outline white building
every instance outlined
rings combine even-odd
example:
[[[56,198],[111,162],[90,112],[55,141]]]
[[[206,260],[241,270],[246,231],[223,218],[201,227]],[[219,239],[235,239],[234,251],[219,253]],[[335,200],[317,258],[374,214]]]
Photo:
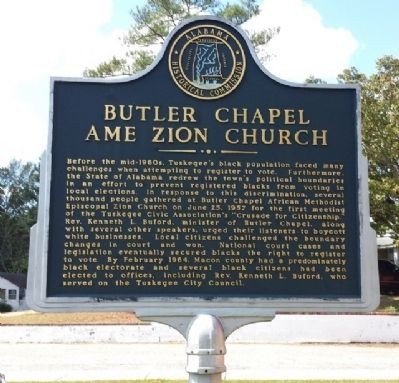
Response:
[[[0,272],[0,302],[7,303],[11,305],[14,311],[26,309],[25,297],[26,283],[26,276],[27,275],[23,274]]]

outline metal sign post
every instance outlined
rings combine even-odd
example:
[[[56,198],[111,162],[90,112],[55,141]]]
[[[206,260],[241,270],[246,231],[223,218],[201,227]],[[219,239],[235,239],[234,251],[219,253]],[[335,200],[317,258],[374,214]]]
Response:
[[[223,316],[219,318],[211,314],[200,314],[193,316],[186,315],[172,316],[165,312],[159,316],[150,316],[151,312],[143,313],[145,312],[139,312],[140,317],[144,320],[158,322],[168,325],[180,332],[185,338],[187,343],[186,347],[187,361],[186,370],[189,374],[189,382],[196,382],[201,383],[210,382],[215,383],[221,381],[222,374],[226,371],[226,367],[224,363],[224,356],[227,352],[225,344],[225,340],[237,329],[245,325],[257,322],[267,322],[273,320],[274,316],[274,311],[264,312],[262,316],[241,316],[234,312],[220,312]]]
[[[187,331],[187,346],[186,350],[187,356],[187,363],[186,370],[189,374],[189,382],[194,383],[216,383],[221,382],[222,373],[226,371],[226,367],[224,363],[224,355],[226,354],[225,339],[223,328],[218,318],[211,315],[204,314],[194,317]]]

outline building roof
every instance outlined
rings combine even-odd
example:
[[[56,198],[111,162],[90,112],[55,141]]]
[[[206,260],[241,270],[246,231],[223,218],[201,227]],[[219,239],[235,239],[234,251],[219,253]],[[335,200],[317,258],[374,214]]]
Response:
[[[26,289],[27,280],[27,276],[26,274],[18,273],[14,273],[0,272],[0,277],[5,279],[12,283],[20,288]]]

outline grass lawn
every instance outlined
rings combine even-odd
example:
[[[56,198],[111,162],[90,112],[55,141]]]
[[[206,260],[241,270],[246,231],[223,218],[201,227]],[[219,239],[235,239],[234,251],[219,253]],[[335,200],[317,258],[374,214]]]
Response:
[[[399,315],[399,296],[393,296],[381,295],[381,300],[379,308],[378,307],[377,312],[386,313],[398,313]]]
[[[132,325],[143,324],[133,313],[119,312],[107,312],[91,313],[87,312],[71,313],[39,313],[31,311],[26,311],[22,312],[13,312],[4,314],[0,314],[0,325],[82,325],[86,324],[119,325]]]
[[[142,324],[146,323],[139,321],[133,313],[119,312],[89,313],[38,313],[31,311],[27,311],[25,312],[17,312],[4,314],[0,314],[0,325],[82,325],[86,324],[125,325],[133,325]],[[383,314],[399,314],[399,296],[381,296],[381,303],[376,312]]]

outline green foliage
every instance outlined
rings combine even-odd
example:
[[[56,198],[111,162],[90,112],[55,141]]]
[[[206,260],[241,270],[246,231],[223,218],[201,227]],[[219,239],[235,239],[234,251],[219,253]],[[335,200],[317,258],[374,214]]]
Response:
[[[239,3],[233,4],[228,3],[222,6],[221,9],[217,12],[217,16],[228,20],[237,25],[241,25],[242,24],[254,16],[259,15],[259,6],[256,0],[241,0]]]
[[[326,84],[328,83],[324,80],[319,78],[317,78],[312,75],[305,79],[305,83],[308,84]]]
[[[38,192],[39,171],[38,166],[31,163],[22,164],[21,162],[13,160],[10,163],[8,167],[0,168],[0,212],[5,213],[11,216],[20,216],[26,214],[36,205]]]
[[[338,74],[338,81],[341,83],[354,84],[358,84],[362,86],[366,83],[367,79],[367,77],[363,74],[358,71],[356,67],[352,67],[349,69],[345,69],[342,74]]]
[[[11,272],[26,272],[28,260],[29,236],[30,227],[36,222],[38,193],[39,189],[39,169],[37,165],[28,162],[24,164],[18,161],[11,161],[8,167],[0,168],[0,271]]]
[[[381,298],[380,305],[376,311],[376,312],[389,314],[394,313],[399,313],[399,297],[395,296],[385,295],[381,295]]]
[[[172,28],[178,25],[180,21],[205,12],[209,12],[213,13],[218,6],[218,2],[210,0],[148,0],[146,4],[131,11],[131,15],[133,20],[133,24],[124,41],[130,44],[135,44],[147,46],[159,42],[163,42]]]
[[[240,0],[236,3],[207,0],[149,0],[142,6],[138,6],[131,11],[132,25],[124,37],[123,42],[127,50],[125,57],[121,58],[114,57],[107,62],[100,63],[97,68],[84,70],[84,76],[93,77],[101,77],[132,74],[145,69],[155,58],[154,49],[164,42],[170,31],[182,21],[191,17],[203,14],[209,14],[218,16],[235,24],[240,25],[259,13],[259,6],[256,0]],[[276,29],[266,29],[260,32],[249,34],[255,48],[264,45],[279,31]]]
[[[125,74],[126,71],[127,61],[126,59],[118,59],[114,57],[109,61],[100,63],[96,69],[86,69],[83,75],[87,77],[104,77],[111,76],[115,74]]]
[[[0,313],[2,313],[11,312],[12,310],[12,306],[6,303],[0,302]]]
[[[371,215],[373,219],[373,225],[377,232],[381,234],[392,231],[398,240],[399,230],[399,59],[391,56],[385,56],[377,61],[377,72],[369,77],[361,73],[355,68],[345,70],[338,78],[340,82],[351,83],[359,83],[362,87],[362,132],[363,150],[369,161],[369,182]]]

